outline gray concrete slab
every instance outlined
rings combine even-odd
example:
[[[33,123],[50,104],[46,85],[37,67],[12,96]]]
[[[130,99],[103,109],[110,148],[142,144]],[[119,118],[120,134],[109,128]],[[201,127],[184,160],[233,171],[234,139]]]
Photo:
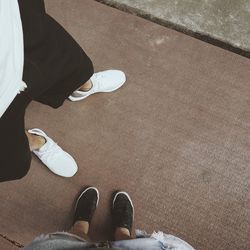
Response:
[[[248,0],[199,0],[140,0],[99,0],[102,2],[108,3],[123,9],[128,9],[140,15],[155,19],[161,20],[162,22],[184,30],[193,32],[213,38],[246,51],[250,51],[250,1]]]

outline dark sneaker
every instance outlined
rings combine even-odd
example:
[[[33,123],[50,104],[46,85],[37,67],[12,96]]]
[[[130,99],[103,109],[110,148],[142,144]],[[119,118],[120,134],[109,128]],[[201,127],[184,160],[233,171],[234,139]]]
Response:
[[[114,228],[120,227],[125,228],[129,230],[130,234],[132,229],[134,217],[134,209],[132,201],[129,195],[125,192],[115,192],[112,207],[112,214],[113,224]]]
[[[90,224],[94,213],[98,205],[99,199],[99,191],[94,187],[87,187],[89,188],[85,188],[80,195],[76,203],[75,214],[74,218],[74,222],[79,221],[86,221]]]

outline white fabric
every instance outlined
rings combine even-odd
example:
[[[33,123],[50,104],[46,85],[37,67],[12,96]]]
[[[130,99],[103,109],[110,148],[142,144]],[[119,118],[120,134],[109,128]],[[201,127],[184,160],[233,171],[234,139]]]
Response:
[[[22,80],[24,57],[23,32],[18,2],[17,0],[0,0],[0,117],[2,116],[8,107],[14,99],[18,93],[23,90],[27,86]]]
[[[144,231],[140,230],[136,230],[136,236],[140,238],[143,237],[156,239],[156,240],[161,242],[164,245],[165,249],[178,250],[195,250],[193,247],[183,240],[175,236],[168,234],[166,234],[160,231],[156,232],[153,232],[153,234],[148,234]]]

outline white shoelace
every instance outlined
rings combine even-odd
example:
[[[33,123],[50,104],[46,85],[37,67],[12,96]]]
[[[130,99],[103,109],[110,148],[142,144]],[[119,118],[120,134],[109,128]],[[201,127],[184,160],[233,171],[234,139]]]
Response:
[[[57,143],[49,142],[48,146],[47,144],[46,147],[41,151],[39,151],[39,156],[40,154],[41,159],[48,161],[51,161],[56,158],[54,157],[61,152],[61,148],[59,147]]]

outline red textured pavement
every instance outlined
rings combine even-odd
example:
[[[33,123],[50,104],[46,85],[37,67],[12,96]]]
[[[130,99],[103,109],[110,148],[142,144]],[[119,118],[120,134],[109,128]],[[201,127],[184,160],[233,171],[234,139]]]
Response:
[[[123,189],[131,194],[136,209],[135,220],[135,227],[149,231],[159,230],[176,235],[187,241],[197,249],[247,249],[249,245],[250,217],[249,199],[250,181],[250,127],[249,98],[250,60],[137,17],[117,10],[91,0],[47,0],[47,9],[77,40],[93,60],[96,71],[113,68],[125,70],[128,82],[119,90],[113,93],[93,95],[82,102],[74,103],[66,101],[64,106],[57,110],[32,102],[27,111],[26,128],[40,127],[66,150],[74,156],[79,166],[79,173],[71,179],[60,178],[51,173],[34,157],[29,175],[24,180],[1,184],[0,195],[0,233],[22,244],[26,244],[39,234],[68,229],[71,223],[73,203],[82,186],[93,185],[99,188],[101,196],[100,205],[94,218],[90,236],[94,239],[104,239],[111,238],[109,206],[112,190]]]

